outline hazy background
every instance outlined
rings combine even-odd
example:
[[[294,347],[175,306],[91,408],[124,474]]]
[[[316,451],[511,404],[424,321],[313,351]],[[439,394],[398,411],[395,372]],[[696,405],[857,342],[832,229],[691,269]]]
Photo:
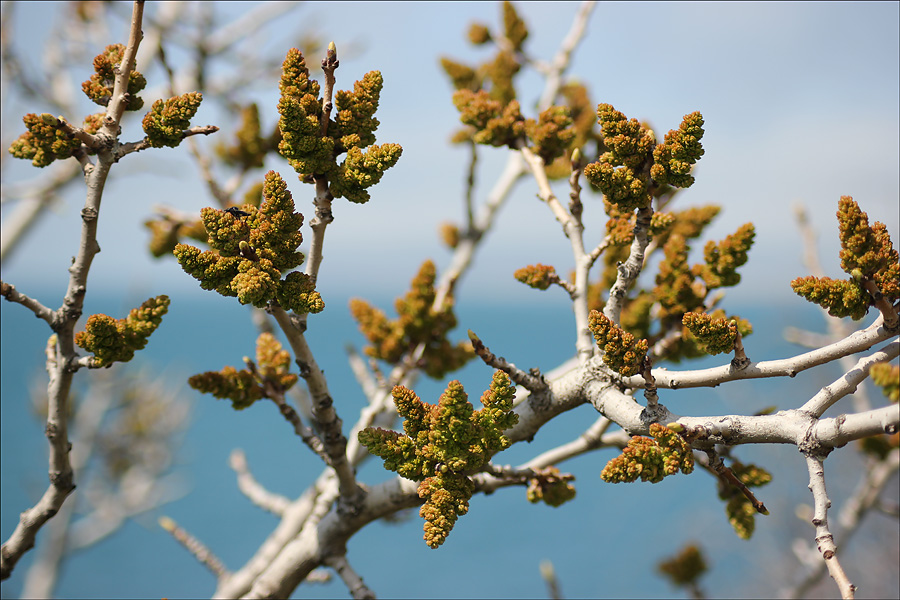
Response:
[[[805,273],[791,205],[801,201],[820,232],[819,250],[828,275],[840,277],[835,213],[840,195],[852,195],[872,219],[886,222],[895,242],[898,228],[900,80],[897,3],[626,3],[598,4],[569,73],[588,84],[593,102],[609,102],[628,116],[649,121],[660,136],[693,110],[702,112],[706,123],[696,185],[680,196],[680,206],[716,203],[724,206],[708,237],[717,240],[751,220],[758,232],[741,287],[729,291],[725,307],[752,319],[757,331],[746,343],[754,361],[799,352],[778,338],[788,323],[822,328],[817,312],[790,291],[789,280]],[[713,550],[712,595],[772,594],[771,581],[795,568],[790,556],[758,556],[765,543],[813,533],[792,515],[795,502],[808,502],[803,462],[793,448],[746,448],[740,457],[786,470],[764,499],[773,512],[749,544],[734,539],[710,477],[674,478],[658,486],[607,486],[597,476],[611,451],[583,457],[562,466],[578,476],[576,501],[560,510],[526,504],[521,488],[476,498],[443,547],[434,552],[423,546],[419,516],[397,526],[372,525],[351,540],[349,560],[377,593],[384,596],[545,596],[536,565],[545,557],[555,561],[566,596],[663,596],[673,591],[651,573],[655,560],[675,551],[688,537],[702,538]],[[362,295],[388,310],[426,256],[445,268],[449,255],[436,238],[439,222],[461,219],[467,152],[446,142],[459,120],[438,58],[446,56],[475,65],[491,51],[468,46],[464,35],[472,20],[497,28],[501,6],[491,3],[312,3],[303,3],[251,42],[277,58],[310,32],[338,46],[337,87],[346,90],[369,69],[384,73],[377,141],[401,143],[405,153],[362,207],[336,200],[319,283],[328,309],[310,320],[310,339],[346,423],[354,421],[363,400],[343,361],[343,344],[363,342],[345,312],[348,298]],[[295,497],[321,469],[297,441],[273,409],[261,406],[236,414],[224,403],[185,391],[196,402],[180,472],[188,495],[68,562],[59,591],[64,596],[195,596],[211,594],[214,579],[154,524],[157,514],[170,514],[237,570],[276,524],[240,496],[226,460],[232,447],[243,447],[259,480],[276,491]],[[170,294],[172,310],[142,356],[177,387],[192,373],[239,364],[256,339],[244,306],[204,291],[171,260],[153,261],[145,252],[148,236],[142,224],[159,202],[193,212],[212,203],[186,148],[133,154],[117,165],[105,190],[98,238],[103,251],[94,260],[85,310],[121,316],[150,295]],[[530,180],[520,182],[458,291],[461,334],[471,326],[498,352],[521,366],[548,370],[572,354],[571,312],[560,290],[534,291],[513,280],[513,270],[538,261],[570,271],[570,246]],[[28,384],[40,380],[47,327],[20,307],[2,303],[2,496],[0,536],[8,538],[19,515],[46,488],[46,445],[41,424],[27,415]],[[70,258],[77,250],[83,190],[75,186],[2,266],[2,277],[55,309],[63,297]],[[732,386],[727,390],[670,393],[662,401],[681,414],[708,414],[801,404],[837,371],[788,382]],[[531,56],[549,60],[571,25],[578,3],[517,3],[531,31],[525,48]],[[513,448],[504,460],[515,464],[572,438],[596,418],[584,406],[547,427],[532,445]],[[14,7],[16,43],[39,48],[48,20],[64,18],[63,4],[31,2]],[[22,131],[21,114],[47,109],[25,103],[3,86],[3,148]],[[260,80],[258,88],[233,100],[258,100],[267,129],[276,122],[277,80]],[[482,148],[476,198],[482,202],[505,159],[505,151]],[[587,244],[601,241],[606,220],[599,197],[584,194]],[[283,173],[302,213],[311,216],[312,187],[300,185],[282,160],[266,165]],[[234,135],[214,103],[204,103],[193,123],[223,126],[201,145]],[[533,72],[520,75],[522,111],[530,116],[543,83]],[[474,400],[489,382],[490,369],[473,364],[459,376]],[[37,176],[30,163],[4,158],[3,186]],[[18,595],[30,552],[0,589],[4,598]],[[347,596],[343,584],[299,589],[298,597]],[[445,382],[422,382],[416,389],[426,400],[435,401]],[[251,4],[234,2],[218,6],[227,20],[249,11]],[[739,575],[746,560],[774,575],[770,579]],[[388,477],[373,461],[360,474],[369,483]],[[130,118],[123,139],[141,138],[138,118]],[[125,41],[127,23],[112,23],[113,42]],[[159,90],[160,69],[145,69],[150,88]],[[828,481],[838,498],[856,482]],[[25,64],[40,68],[39,53],[22,53]],[[170,58],[178,64],[191,58],[173,47]],[[97,108],[84,98],[78,119]],[[76,86],[92,72],[86,63]],[[2,218],[14,207],[4,201]]]

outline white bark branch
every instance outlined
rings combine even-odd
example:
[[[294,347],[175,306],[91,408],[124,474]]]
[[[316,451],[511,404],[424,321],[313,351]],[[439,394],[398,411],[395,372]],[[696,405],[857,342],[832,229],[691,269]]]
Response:
[[[807,455],[807,462],[810,478],[809,488],[813,494],[815,507],[812,522],[816,529],[816,535],[815,539],[830,574],[837,584],[839,588],[843,599],[853,599],[856,587],[850,581],[843,569],[836,554],[837,548],[828,524],[827,511],[832,506],[826,492],[822,459],[811,455]]]

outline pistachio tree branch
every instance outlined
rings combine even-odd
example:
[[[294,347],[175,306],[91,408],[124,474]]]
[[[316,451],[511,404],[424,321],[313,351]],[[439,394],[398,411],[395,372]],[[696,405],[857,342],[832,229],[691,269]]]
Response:
[[[333,569],[339,575],[346,585],[352,598],[359,600],[367,600],[376,598],[374,592],[366,586],[362,578],[356,573],[347,560],[345,554],[338,554],[327,557],[323,560],[324,564]]]
[[[116,152],[116,158],[117,160],[129,154],[147,149],[152,147],[148,139],[146,138],[137,142],[129,142],[120,145]],[[218,131],[220,127],[212,125],[205,126],[193,126],[181,132],[184,139],[197,135],[209,135]]]
[[[555,100],[562,83],[562,76],[568,68],[571,62],[571,56],[585,35],[588,21],[596,3],[592,1],[584,1],[581,5],[566,36],[562,42],[550,64],[550,68],[546,73],[546,83],[538,104],[539,110],[544,110],[553,104]]]
[[[322,252],[326,228],[334,219],[332,208],[333,196],[329,190],[329,182],[327,176],[322,174],[314,174],[316,193],[314,199],[315,215],[310,221],[312,235],[305,273],[315,282],[323,256]],[[320,135],[325,135],[333,105],[332,101],[335,82],[334,72],[339,66],[335,42],[330,42],[324,58],[321,63],[325,78],[322,88],[322,111],[319,122]]]
[[[885,459],[869,464],[865,470],[859,484],[851,497],[847,499],[838,516],[835,534],[845,546],[854,533],[858,531],[864,517],[872,508],[876,507],[882,492],[900,468],[900,450],[894,448]],[[823,560],[816,560],[809,563],[812,565],[799,583],[783,593],[781,597],[792,598],[808,598],[809,591],[821,578],[827,570],[827,563]],[[809,548],[816,553],[814,557],[818,558],[820,552],[815,548]]]
[[[127,91],[130,76],[136,66],[136,57],[140,43],[143,37],[141,26],[143,17],[144,0],[134,0],[129,38],[122,56],[122,61],[116,72],[113,91],[108,104],[106,115],[104,119],[102,129],[112,140],[118,136],[118,127],[122,117],[128,105],[129,95]]]
[[[575,266],[574,292],[571,294],[576,327],[576,352],[580,361],[586,361],[593,355],[595,346],[588,325],[588,310],[587,297],[589,272],[592,261],[585,250],[583,236],[583,226],[581,221],[568,212],[552,191],[542,159],[523,146],[520,151],[538,186],[540,198],[545,202],[561,225],[571,244]]]
[[[740,370],[736,369],[729,364],[707,369],[686,371],[671,371],[664,369],[654,369],[653,374],[657,388],[676,388],[714,386],[727,381],[758,378],[787,376],[792,377],[803,371],[870,348],[874,345],[897,335],[884,327],[882,318],[879,316],[874,323],[865,329],[855,332],[843,339],[826,346],[791,358],[753,363]],[[639,388],[644,386],[644,380],[640,375],[617,379],[619,383],[627,387]]]
[[[2,194],[4,203],[11,198],[18,198],[19,204],[9,215],[4,217],[0,234],[0,261],[7,259],[23,237],[33,228],[39,218],[58,198],[58,193],[76,178],[80,171],[74,161],[57,161],[59,165],[52,165],[53,169],[50,178],[17,186],[5,185]]]
[[[49,361],[48,410],[46,433],[50,446],[49,469],[50,485],[36,505],[21,513],[19,523],[10,537],[0,548],[0,579],[7,579],[23,554],[33,547],[37,533],[44,524],[57,513],[65,500],[75,488],[74,473],[69,457],[68,414],[69,393],[74,373],[70,366],[77,358],[74,341],[74,327],[82,313],[88,274],[94,257],[100,250],[97,240],[97,223],[104,186],[110,169],[115,160],[111,150],[99,150],[98,163],[85,170],[85,180],[87,191],[85,205],[81,212],[82,226],[79,248],[73,264],[69,268],[70,277],[63,305],[57,312],[53,328],[57,335],[54,359]],[[118,123],[126,104],[124,96],[129,76],[134,67],[134,58],[140,41],[143,0],[136,0],[133,9],[129,37],[102,129],[114,144],[118,131]]]
[[[330,464],[330,459],[326,452],[322,441],[313,430],[305,425],[297,411],[285,399],[284,392],[275,386],[260,373],[254,361],[245,358],[248,369],[263,386],[266,398],[271,399],[287,422],[291,424],[296,435],[302,439],[305,444],[327,464]]]
[[[643,267],[645,251],[650,241],[649,228],[653,211],[651,207],[637,209],[634,231],[634,238],[631,245],[629,255],[625,262],[618,265],[617,270],[617,278],[610,291],[609,297],[603,309],[603,314],[614,323],[618,324],[628,291],[640,274]]]
[[[255,504],[263,509],[282,518],[291,502],[288,498],[269,491],[259,484],[250,471],[247,463],[246,456],[242,450],[234,448],[229,459],[229,465],[236,473],[238,487],[243,494]]]
[[[544,391],[549,387],[538,369],[533,369],[528,373],[520,369],[502,357],[498,357],[489,350],[475,333],[469,330],[468,334],[476,354],[488,365],[500,370],[508,374],[513,382],[524,387],[530,391],[536,393]]]
[[[358,512],[350,515],[342,514],[335,505],[330,506],[320,519],[307,519],[297,535],[293,537],[258,575],[244,596],[250,598],[286,597],[314,569],[322,564],[332,548],[343,546],[349,538],[368,523],[400,510],[421,504],[416,483],[398,476],[382,484],[370,488]],[[817,422],[809,416],[796,411],[758,417],[729,416],[717,418],[720,422],[713,435],[708,438],[711,442],[726,443],[790,443],[810,448],[849,442],[846,432],[861,436],[884,430],[886,421],[896,427],[900,422],[900,406],[894,405],[862,415],[850,415],[840,424],[833,423],[834,419],[823,419]],[[637,429],[641,428],[640,414],[642,407],[611,385],[599,386],[599,381],[592,378],[585,379],[585,367],[570,372],[550,385],[554,390],[553,405],[538,414],[531,411],[527,401],[515,408],[521,422],[506,432],[512,441],[528,439],[528,431],[534,425],[526,422],[537,420],[546,421],[545,414],[558,414],[590,400],[595,405],[606,406],[624,414],[613,405],[626,400],[633,405],[631,419]],[[708,417],[686,417],[679,420],[698,427],[709,421]],[[810,444],[810,439],[818,441],[820,446]]]
[[[814,514],[812,522],[816,529],[816,535],[815,540],[830,574],[836,583],[843,599],[853,599],[856,588],[850,581],[839,562],[836,552],[837,548],[828,523],[827,512],[831,505],[831,501],[828,497],[825,484],[823,459],[813,455],[808,454],[806,458],[810,479],[809,488],[813,495],[814,501]]]
[[[54,325],[55,317],[55,312],[46,307],[38,301],[20,292],[12,285],[0,280],[0,296],[4,297],[8,301],[21,304],[34,313],[36,317],[45,320],[51,327]]]
[[[505,202],[517,182],[525,173],[525,165],[520,153],[510,153],[506,165],[488,195],[485,202],[479,207],[472,223],[461,235],[459,243],[455,249],[449,265],[443,272],[436,287],[435,306],[442,306],[455,284],[468,269],[473,259],[479,243],[484,235],[491,229],[496,214]]]
[[[229,576],[229,573],[223,562],[216,556],[200,541],[178,525],[173,519],[164,516],[159,518],[158,522],[161,527],[168,532],[192,554],[197,560],[211,571],[220,580]]]
[[[868,356],[859,359],[854,366],[839,379],[831,384],[822,388],[815,396],[802,406],[800,410],[805,410],[817,417],[822,415],[826,410],[846,395],[854,393],[859,385],[868,377],[869,370],[873,365],[890,360],[900,355],[900,341],[895,340],[882,349]]]
[[[312,405],[312,413],[325,446],[325,454],[328,458],[328,464],[334,469],[338,479],[341,497],[346,501],[350,501],[358,496],[359,490],[355,475],[346,455],[347,439],[342,432],[342,422],[333,405],[333,400],[328,388],[327,382],[310,349],[303,333],[297,328],[289,315],[280,307],[273,307],[272,313],[290,343],[301,376],[306,381]]]
[[[298,498],[290,503],[285,510],[277,526],[253,556],[241,569],[230,574],[219,581],[214,597],[219,598],[239,598],[247,593],[256,579],[285,546],[297,535],[307,521],[312,518],[316,509],[321,506],[320,500],[329,481],[334,482],[333,471],[328,470]]]

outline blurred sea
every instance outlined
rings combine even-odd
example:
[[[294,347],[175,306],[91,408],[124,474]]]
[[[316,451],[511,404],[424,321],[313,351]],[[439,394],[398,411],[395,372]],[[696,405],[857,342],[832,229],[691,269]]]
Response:
[[[804,460],[793,447],[737,448],[734,454],[746,462],[757,462],[775,472],[775,481],[760,493],[773,515],[757,519],[757,533],[749,543],[735,538],[717,496],[715,480],[704,473],[669,478],[660,484],[608,485],[600,481],[598,473],[615,452],[606,449],[563,463],[560,469],[576,474],[577,498],[558,509],[527,503],[523,488],[505,488],[490,496],[477,495],[442,548],[431,550],[422,542],[422,523],[415,510],[396,523],[373,523],[349,541],[348,558],[356,570],[381,597],[547,597],[538,566],[543,559],[552,560],[566,597],[665,597],[677,592],[655,574],[655,562],[674,554],[688,539],[702,542],[713,570],[706,583],[714,595],[765,597],[797,567],[785,544],[782,557],[758,552],[800,534],[812,539],[811,529],[793,516],[795,504],[809,501]],[[186,489],[184,497],[126,524],[119,532],[67,560],[57,589],[60,597],[207,597],[215,588],[214,578],[156,524],[157,517],[166,513],[209,546],[231,570],[241,567],[278,522],[241,496],[227,462],[233,448],[243,448],[256,479],[272,491],[295,498],[323,469],[270,403],[261,402],[242,412],[232,411],[229,402],[201,396],[185,386],[188,375],[229,365],[241,368],[243,356],[254,354],[256,334],[246,308],[213,294],[174,299],[168,316],[135,361],[157,373],[192,403],[191,423],[174,469]],[[0,533],[5,541],[14,529],[20,511],[33,504],[47,486],[47,447],[42,424],[30,411],[29,390],[46,386],[42,352],[50,330],[21,306],[0,304],[2,332],[2,493],[0,505]],[[465,329],[473,329],[493,351],[524,369],[539,367],[545,373],[572,356],[574,337],[570,308],[557,296],[556,301],[514,306],[461,305],[457,313],[460,325],[452,339],[465,339]],[[660,401],[683,415],[753,413],[767,406],[796,407],[841,373],[830,367],[787,380],[741,382],[712,389],[660,390]],[[364,344],[346,310],[347,299],[328,298],[325,313],[310,316],[308,338],[348,431],[365,403],[346,361],[346,344]],[[751,320],[755,333],[744,340],[748,355],[755,361],[792,356],[805,350],[783,341],[782,330],[789,325],[825,331],[820,313],[799,300],[788,306],[726,306],[729,312]],[[577,436],[597,418],[590,406],[582,406],[547,424],[530,444],[520,443],[494,460],[515,465]],[[451,377],[462,381],[474,405],[490,381],[491,370],[476,360]],[[347,597],[346,587],[339,581],[301,587],[294,597]],[[36,554],[32,550],[0,589],[3,597],[18,597],[26,569]],[[360,468],[360,479],[370,485],[392,477],[373,459]],[[424,400],[434,403],[447,383],[422,379],[413,387]],[[93,296],[86,311],[124,316],[129,308]],[[856,483],[855,477],[828,479],[833,500],[849,492]],[[717,365],[728,361],[720,356],[668,368],[683,369]],[[852,461],[837,454],[827,465],[852,466]],[[392,316],[392,301],[373,301]],[[76,383],[90,375],[80,371]]]

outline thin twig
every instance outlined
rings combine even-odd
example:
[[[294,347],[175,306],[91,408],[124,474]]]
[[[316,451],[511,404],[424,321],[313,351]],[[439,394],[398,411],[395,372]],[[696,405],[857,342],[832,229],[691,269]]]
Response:
[[[618,265],[617,270],[617,279],[610,291],[609,298],[603,310],[604,315],[614,323],[618,324],[628,291],[641,272],[643,266],[645,250],[650,242],[649,233],[649,228],[653,212],[652,207],[638,208],[634,230],[634,238],[631,245],[629,256],[625,262]]]
[[[754,507],[758,513],[765,515],[770,514],[762,501],[758,500],[750,489],[734,474],[733,470],[725,465],[722,457],[716,453],[714,449],[709,449],[705,452],[709,458],[709,462],[707,466],[719,477],[726,486],[732,486],[738,489],[750,502]]]
[[[900,450],[894,448],[884,460],[870,462],[864,472],[859,484],[853,494],[846,501],[837,518],[838,525],[835,534],[845,546],[851,537],[858,531],[865,515],[872,509],[879,509],[879,499],[882,492],[900,468]],[[791,598],[805,598],[814,584],[823,576],[827,569],[825,561],[815,560],[810,563],[811,567],[802,580],[781,596]],[[814,557],[818,558],[817,550]]]
[[[46,307],[38,301],[16,290],[15,286],[0,280],[0,295],[8,300],[8,301],[21,304],[34,313],[36,317],[45,320],[52,328],[55,323],[55,312]]]
[[[332,568],[341,578],[347,587],[350,593],[352,598],[359,600],[368,600],[377,598],[372,590],[366,586],[362,578],[356,573],[347,560],[345,554],[340,554],[327,557],[323,560],[324,564]]]
[[[823,460],[816,456],[807,453],[806,458],[810,480],[809,489],[813,493],[814,503],[814,514],[812,522],[816,529],[815,541],[831,576],[837,584],[843,599],[853,599],[856,588],[850,581],[843,569],[836,554],[837,549],[828,522],[827,513],[832,503],[828,497],[825,485]]]
[[[120,145],[115,155],[117,160],[129,154],[147,149],[152,147],[148,139],[146,138],[137,142],[129,142]],[[182,138],[186,139],[196,135],[209,135],[219,131],[219,126],[208,125],[206,126],[194,126],[182,131]],[[191,149],[197,158],[208,184],[215,179],[208,167],[209,161],[201,158],[198,151],[192,143]],[[213,195],[224,205],[228,202],[227,196],[221,191],[213,191]],[[210,184],[211,191],[216,186]],[[203,163],[208,165],[204,170]]]
[[[358,497],[359,490],[353,469],[347,459],[347,440],[342,431],[342,421],[335,410],[333,400],[323,373],[314,358],[303,333],[297,328],[289,315],[281,307],[273,307],[272,313],[291,345],[301,376],[306,381],[312,404],[312,413],[325,445],[325,454],[328,458],[328,463],[335,471],[338,478],[341,497],[346,503]]]
[[[894,340],[882,349],[868,356],[859,359],[854,366],[839,379],[824,387],[812,398],[802,406],[801,410],[807,411],[815,417],[819,417],[830,407],[843,397],[854,392],[857,388],[868,376],[869,369],[875,364],[888,361],[900,355],[900,341]]]
[[[104,186],[114,160],[110,152],[100,152],[97,166],[86,169],[86,194],[85,205],[81,212],[82,224],[79,249],[74,261],[69,268],[70,277],[63,305],[58,311],[54,329],[56,333],[55,356],[49,361],[48,404],[47,425],[45,431],[49,444],[49,473],[50,485],[36,505],[20,514],[19,523],[10,537],[0,548],[0,579],[7,579],[24,553],[33,547],[37,533],[44,524],[58,512],[63,503],[75,488],[74,473],[69,455],[68,414],[69,393],[74,373],[69,364],[77,359],[74,342],[74,327],[82,313],[88,274],[94,257],[100,251],[97,239],[97,225]],[[102,130],[112,140],[117,137],[119,120],[124,112],[128,77],[134,67],[134,58],[140,41],[143,0],[136,0],[133,7],[129,38],[115,81],[114,93],[109,103]]]
[[[201,564],[205,566],[220,580],[228,577],[230,574],[222,561],[209,550],[206,545],[182,528],[178,526],[174,520],[165,516],[161,516],[158,521],[160,526],[168,532],[192,554]]]
[[[280,517],[284,514],[291,502],[288,498],[271,492],[260,485],[249,470],[245,453],[239,449],[234,449],[230,455],[229,466],[235,471],[239,490],[256,505]]]
[[[538,369],[534,368],[528,373],[523,371],[502,357],[498,357],[492,353],[472,330],[468,330],[468,335],[476,354],[488,365],[500,370],[508,374],[513,382],[524,387],[535,394],[544,392],[548,389],[548,385]]]
[[[880,317],[870,326],[830,345],[809,352],[784,359],[752,363],[742,370],[735,370],[728,364],[707,369],[679,371],[656,368],[653,373],[657,387],[665,389],[711,386],[734,380],[787,376],[792,377],[803,371],[870,348],[876,344],[887,340],[896,335],[884,328]],[[616,378],[623,386],[637,388],[643,387],[644,379],[640,374],[625,378]]]

